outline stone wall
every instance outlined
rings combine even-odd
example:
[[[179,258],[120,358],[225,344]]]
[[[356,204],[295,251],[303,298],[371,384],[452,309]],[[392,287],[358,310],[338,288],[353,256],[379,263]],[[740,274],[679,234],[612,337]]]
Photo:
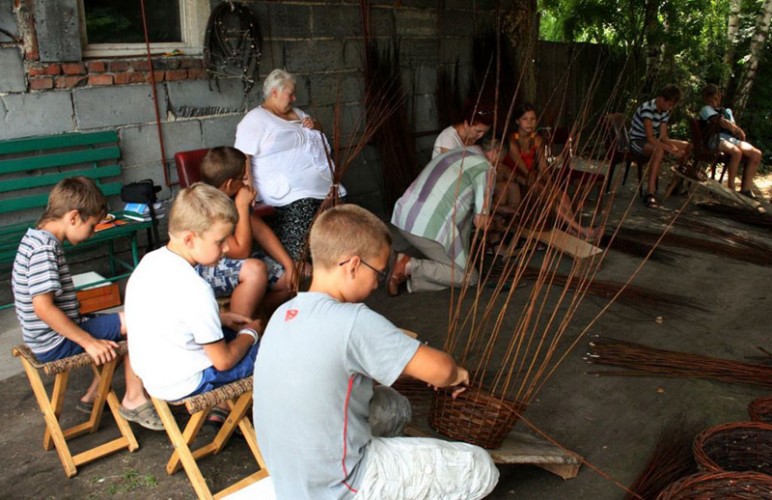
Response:
[[[125,183],[149,177],[165,188],[161,196],[168,198],[175,192],[174,152],[233,143],[236,125],[246,111],[261,102],[259,83],[245,96],[238,80],[222,81],[219,90],[211,90],[200,56],[176,55],[153,57],[83,59],[77,30],[77,0],[59,0],[53,3],[0,0],[0,27],[9,34],[0,32],[0,139],[79,131],[119,129],[123,158]],[[341,134],[354,134],[363,115],[364,65],[362,14],[358,1],[250,1],[245,2],[258,16],[264,40],[260,77],[281,66],[298,76],[296,105],[321,121],[329,135],[333,130],[336,105],[341,107]],[[494,0],[378,0],[370,2],[370,36],[398,46],[404,87],[408,95],[407,107],[422,159],[427,159],[433,132],[439,129],[434,101],[436,70],[440,64],[458,63],[463,67],[471,62],[471,39],[476,29],[491,26]],[[351,199],[383,215],[380,167],[376,151],[366,147],[344,178]],[[150,79],[151,64],[154,71],[166,156],[162,163]],[[220,2],[199,0],[208,10]]]

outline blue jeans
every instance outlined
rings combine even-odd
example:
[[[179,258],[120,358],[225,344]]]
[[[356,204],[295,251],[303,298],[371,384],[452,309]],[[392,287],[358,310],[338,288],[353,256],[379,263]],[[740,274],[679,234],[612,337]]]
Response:
[[[97,339],[119,341],[125,339],[121,333],[121,324],[119,314],[115,313],[105,314],[88,316],[84,316],[78,326]],[[85,351],[79,344],[69,339],[65,338],[61,343],[54,348],[43,353],[35,354],[36,358],[42,362],[48,362],[61,359],[82,353]]]
[[[249,376],[253,373],[255,360],[259,346],[259,342],[251,347],[244,357],[234,366],[227,370],[219,371],[212,366],[203,371],[201,382],[197,388],[186,397],[201,394]],[[232,330],[223,326],[222,328],[226,343],[236,339],[237,333]]]

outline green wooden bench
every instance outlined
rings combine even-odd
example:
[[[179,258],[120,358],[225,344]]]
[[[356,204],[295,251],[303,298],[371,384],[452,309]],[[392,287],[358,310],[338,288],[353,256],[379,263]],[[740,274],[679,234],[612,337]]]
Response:
[[[119,194],[122,186],[120,179],[121,167],[118,162],[121,154],[116,131],[104,131],[89,133],[71,133],[49,136],[32,137],[0,141],[0,230],[0,270],[6,272],[12,268],[19,242],[28,228],[33,227],[47,205],[48,193],[56,183],[65,178],[75,176],[84,176],[93,180],[107,197]],[[128,277],[139,261],[137,232],[152,228],[152,222],[133,221],[122,217],[122,211],[110,211],[118,218],[128,223],[95,233],[90,239],[73,247],[65,242],[66,253],[99,245],[107,245],[110,275],[105,281],[110,282]],[[115,251],[114,241],[127,238],[131,249],[131,262],[118,258]],[[3,304],[0,309],[9,308],[12,304]]]

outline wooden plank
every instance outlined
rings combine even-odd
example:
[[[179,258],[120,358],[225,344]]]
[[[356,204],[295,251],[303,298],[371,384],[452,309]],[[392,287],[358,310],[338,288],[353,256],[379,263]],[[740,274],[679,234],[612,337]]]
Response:
[[[56,149],[88,145],[106,143],[116,143],[118,139],[117,131],[113,130],[87,133],[70,133],[47,136],[39,136],[22,138],[0,141],[0,155],[26,153],[52,149]]]
[[[30,156],[9,159],[0,161],[0,174],[14,173],[39,169],[56,168],[106,160],[115,160],[120,158],[120,148],[116,145],[90,149],[83,149]]]
[[[742,195],[719,182],[714,179],[708,178],[703,181],[699,181],[682,173],[675,167],[671,167],[671,171],[675,175],[693,183],[694,186],[701,187],[714,194],[737,204],[752,211],[764,213],[765,211],[760,202]]]
[[[534,238],[563,253],[569,254],[576,259],[582,259],[596,255],[602,252],[602,249],[584,240],[560,230],[554,229],[543,231],[533,231],[523,227],[522,234],[523,237]],[[514,255],[516,251],[515,247],[516,241],[514,237],[512,242],[507,250],[508,255]]]
[[[116,177],[121,174],[121,167],[118,165],[111,165],[92,168],[54,173],[50,173],[45,175],[30,177],[24,177],[6,180],[0,183],[0,193],[5,192],[11,192],[47,186],[53,186],[63,179],[76,176],[84,176],[95,180],[103,178]]]

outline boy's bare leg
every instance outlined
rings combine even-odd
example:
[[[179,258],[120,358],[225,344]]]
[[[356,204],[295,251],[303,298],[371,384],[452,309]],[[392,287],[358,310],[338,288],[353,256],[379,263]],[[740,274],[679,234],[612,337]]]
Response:
[[[735,180],[739,169],[739,165],[742,159],[742,152],[739,147],[736,146],[725,140],[721,140],[718,149],[730,156],[730,160],[727,166],[728,177],[727,180],[727,185],[731,190],[735,190]]]
[[[253,318],[258,306],[264,297],[267,286],[267,273],[265,265],[262,261],[250,258],[245,260],[239,274],[239,284],[233,291],[230,302],[230,311],[252,318]]]
[[[131,366],[129,355],[126,355],[124,359],[125,385],[126,387],[124,396],[122,402],[122,406],[127,409],[132,410],[142,405],[148,401],[142,381],[136,374]]]
[[[656,148],[646,143],[643,150],[644,156],[649,156],[649,174],[646,193],[656,193],[657,184],[657,180],[659,173],[661,164],[664,154],[664,150],[660,148]]]
[[[762,157],[761,151],[759,149],[748,143],[743,141],[740,145],[740,148],[743,156],[747,159],[742,178],[741,189],[743,191],[750,190],[755,174],[760,164]]]

